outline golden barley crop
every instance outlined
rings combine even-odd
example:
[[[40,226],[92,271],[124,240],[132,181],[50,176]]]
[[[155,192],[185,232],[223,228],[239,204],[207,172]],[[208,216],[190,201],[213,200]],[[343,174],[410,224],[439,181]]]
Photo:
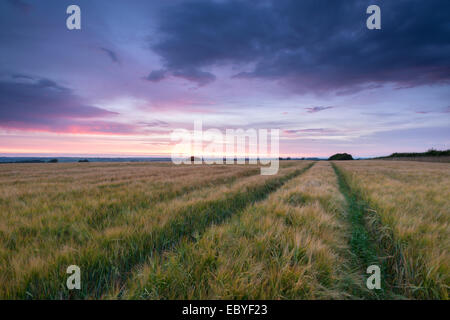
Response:
[[[448,299],[450,280],[450,165],[442,163],[424,163],[404,161],[358,161],[349,163],[339,163],[339,167],[343,168],[350,184],[369,205],[368,223],[378,223],[374,220],[379,219],[378,226],[375,231],[378,235],[378,241],[384,248],[387,255],[394,288],[399,292],[411,298],[428,299]]]
[[[223,299],[373,299],[419,298],[448,299],[449,277],[450,165],[437,163],[370,161],[328,162],[283,161],[277,176],[261,176],[257,165],[175,165],[168,163],[100,163],[4,164],[0,166],[0,298],[25,299]],[[366,268],[373,263],[382,265],[383,289],[368,290]],[[71,265],[80,266],[83,280],[79,291],[66,288],[66,268]]]
[[[0,275],[2,282],[1,295],[7,297],[55,298],[66,297],[60,290],[66,267],[73,264],[82,264],[93,280],[83,293],[83,297],[99,294],[108,284],[109,278],[116,278],[118,267],[122,271],[132,267],[132,263],[151,253],[155,241],[158,246],[168,246],[175,242],[189,230],[188,223],[193,223],[188,218],[195,213],[207,223],[214,216],[206,214],[215,206],[225,205],[234,200],[241,201],[240,205],[244,205],[246,199],[238,196],[249,187],[247,194],[258,196],[258,191],[250,188],[263,188],[268,176],[260,176],[256,166],[202,166],[199,170],[189,166],[183,167],[139,164],[90,166],[62,164],[51,168],[44,166],[25,166],[17,177],[17,166],[6,166],[2,176],[13,180],[3,185],[7,192],[1,203],[2,209],[2,223],[0,227],[2,248]],[[21,182],[28,183],[30,177],[27,168],[39,177],[31,180],[32,187],[22,188],[15,187]],[[279,170],[280,174],[297,170],[288,166]],[[8,183],[14,186],[7,190]]]
[[[128,297],[132,298],[169,299],[295,299],[350,298],[362,288],[362,278],[349,264],[349,249],[347,243],[347,228],[343,211],[343,198],[338,191],[336,178],[329,163],[321,162],[304,174],[292,180],[265,200],[249,207],[227,223],[211,227],[195,242],[185,242],[177,249],[152,258],[147,264],[137,270],[129,282]]]

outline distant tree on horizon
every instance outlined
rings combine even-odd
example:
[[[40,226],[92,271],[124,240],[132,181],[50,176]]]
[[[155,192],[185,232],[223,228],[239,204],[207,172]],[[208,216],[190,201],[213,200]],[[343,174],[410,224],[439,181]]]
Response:
[[[354,160],[351,154],[345,153],[338,153],[333,155],[327,160]]]

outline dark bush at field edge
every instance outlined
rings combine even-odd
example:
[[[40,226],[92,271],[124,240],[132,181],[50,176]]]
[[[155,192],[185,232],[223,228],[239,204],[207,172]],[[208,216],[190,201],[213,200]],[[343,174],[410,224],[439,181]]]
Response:
[[[327,160],[354,160],[351,154],[343,153],[338,153],[333,155]]]

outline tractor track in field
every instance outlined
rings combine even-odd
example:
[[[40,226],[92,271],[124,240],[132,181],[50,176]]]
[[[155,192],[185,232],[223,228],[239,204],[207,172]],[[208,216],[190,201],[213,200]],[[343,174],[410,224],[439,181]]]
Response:
[[[229,198],[221,199],[212,202],[207,209],[214,214],[205,214],[206,212],[194,207],[186,209],[187,215],[183,214],[181,219],[172,222],[169,227],[161,228],[168,231],[163,231],[154,238],[153,246],[152,250],[161,253],[166,251],[175,249],[182,239],[187,239],[192,242],[196,242],[205,231],[212,225],[217,225],[223,223],[233,216],[238,214],[250,206],[265,199],[272,193],[276,191],[280,188],[287,182],[303,174],[311,168],[315,163],[315,161],[305,167],[294,171],[279,178],[274,178],[268,181],[263,185],[252,188],[243,194],[238,193]],[[119,281],[124,284],[128,278],[129,273]]]
[[[112,242],[102,244],[105,252],[90,255],[89,247],[85,253],[81,252],[75,258],[83,272],[83,281],[86,285],[79,290],[70,292],[61,289],[60,283],[65,283],[66,274],[59,270],[61,265],[68,265],[67,257],[62,257],[55,262],[53,266],[49,266],[50,271],[45,275],[37,275],[29,280],[27,286],[22,294],[30,295],[34,298],[82,299],[93,298],[100,298],[116,285],[125,283],[134,267],[145,261],[156,252],[174,249],[180,241],[187,238],[194,242],[210,225],[223,223],[227,219],[243,210],[248,206],[263,199],[280,188],[288,181],[302,174],[315,164],[311,163],[305,167],[286,174],[280,177],[276,177],[268,180],[263,185],[248,186],[245,192],[235,192],[228,194],[223,198],[212,200],[205,203],[194,204],[186,207],[177,214],[176,218],[146,234],[136,233],[122,240],[120,244]]]
[[[392,237],[382,237],[379,233],[386,232],[382,228],[379,218],[373,210],[370,210],[369,205],[365,202],[357,191],[352,189],[343,171],[335,164],[335,163],[331,163],[338,180],[339,190],[346,200],[346,205],[347,219],[350,226],[350,232],[349,245],[353,256],[351,262],[354,268],[358,268],[363,276],[364,282],[371,275],[366,273],[367,266],[375,265],[379,266],[381,270],[381,289],[375,289],[358,293],[364,299],[392,299],[402,297],[394,289],[393,280],[394,276],[390,261],[394,255],[386,249],[391,246],[379,242],[379,238],[392,239]]]
[[[148,209],[151,205],[153,206],[158,203],[167,202],[177,198],[183,196],[212,187],[224,185],[232,183],[239,179],[254,176],[258,174],[260,170],[259,168],[254,168],[228,176],[221,177],[208,182],[204,181],[199,184],[196,184],[166,193],[157,193],[151,196],[137,206],[140,209]],[[105,225],[105,221],[112,217],[122,214],[128,210],[126,205],[113,203],[98,209],[98,211],[94,211],[93,215],[89,216],[88,221],[91,226],[95,227],[96,230],[102,230],[110,226]],[[134,206],[134,210],[136,210],[136,206]]]

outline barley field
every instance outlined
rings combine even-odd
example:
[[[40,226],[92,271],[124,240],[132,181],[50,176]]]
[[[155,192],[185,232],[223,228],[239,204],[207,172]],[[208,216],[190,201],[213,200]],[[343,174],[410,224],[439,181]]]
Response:
[[[447,300],[450,280],[450,164],[406,161],[282,161],[277,175],[262,176],[257,165],[188,165],[178,166],[168,163],[95,163],[5,164],[0,166],[0,299],[443,299]],[[380,265],[382,278],[381,289],[369,290],[366,285],[368,265]],[[69,265],[78,265],[81,271],[81,289],[69,290],[66,285]]]

